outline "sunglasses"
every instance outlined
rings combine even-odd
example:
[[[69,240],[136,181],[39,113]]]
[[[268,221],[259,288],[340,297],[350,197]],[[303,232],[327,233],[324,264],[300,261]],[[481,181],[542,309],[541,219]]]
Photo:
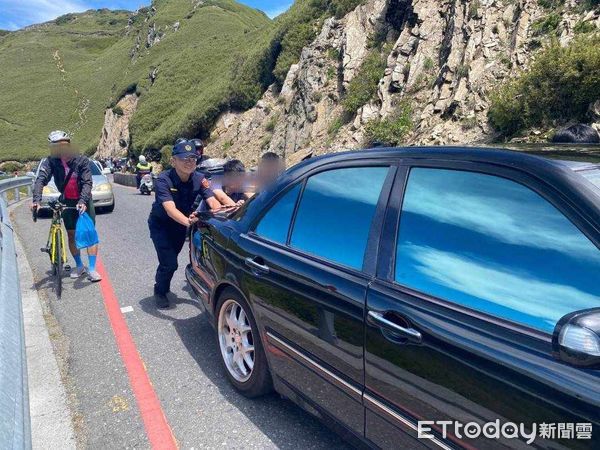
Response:
[[[175,157],[176,159],[185,163],[193,163],[195,164],[197,160],[197,157],[195,156],[191,156],[189,157],[182,158],[178,157]]]

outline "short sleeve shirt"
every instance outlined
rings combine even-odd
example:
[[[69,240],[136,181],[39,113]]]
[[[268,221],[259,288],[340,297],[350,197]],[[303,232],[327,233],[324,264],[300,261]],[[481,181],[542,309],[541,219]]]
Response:
[[[179,178],[174,168],[161,173],[157,178],[155,182],[155,200],[150,215],[150,220],[160,222],[170,226],[177,223],[169,217],[164,208],[163,203],[169,201],[173,201],[177,209],[186,216],[190,215],[194,210],[194,204],[199,196],[203,201],[215,195],[210,188],[205,188],[202,184],[204,177],[201,173],[194,172],[186,183]]]

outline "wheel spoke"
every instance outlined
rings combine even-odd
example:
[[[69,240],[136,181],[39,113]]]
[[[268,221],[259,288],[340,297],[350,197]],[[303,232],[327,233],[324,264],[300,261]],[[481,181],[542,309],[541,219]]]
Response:
[[[246,326],[246,315],[243,309],[240,309],[239,317],[237,322],[238,324],[238,329],[242,330],[241,329],[245,326]]]
[[[243,355],[243,359],[251,370],[252,370],[254,365],[254,361],[250,353],[246,352]]]
[[[235,328],[237,324],[236,313],[237,307],[236,305],[232,305],[231,309],[228,316],[228,323],[230,324],[230,328]]]
[[[241,373],[245,376],[248,374],[248,371],[245,365],[244,364],[244,359],[240,353],[237,354],[239,355],[236,362],[239,369]]]

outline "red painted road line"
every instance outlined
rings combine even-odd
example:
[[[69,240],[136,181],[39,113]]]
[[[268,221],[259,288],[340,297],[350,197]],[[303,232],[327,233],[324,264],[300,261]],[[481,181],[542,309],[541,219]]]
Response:
[[[174,436],[162,409],[158,398],[152,386],[150,379],[130,333],[113,288],[101,259],[97,258],[97,271],[101,274],[100,288],[108,316],[122,360],[126,368],[131,386],[141,415],[148,438],[153,449],[158,450],[172,450],[177,448]]]

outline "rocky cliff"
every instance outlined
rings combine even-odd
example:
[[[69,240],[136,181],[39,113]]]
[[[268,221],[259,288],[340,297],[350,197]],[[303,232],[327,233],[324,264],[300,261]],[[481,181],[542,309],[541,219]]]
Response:
[[[117,102],[116,106],[105,111],[105,117],[100,140],[95,155],[98,158],[117,157],[126,156],[130,143],[129,125],[131,118],[135,111],[138,103],[138,98],[136,94],[127,94]]]
[[[393,119],[401,112],[410,111],[410,131],[403,137],[403,143],[436,145],[491,142],[496,134],[488,123],[489,93],[502,81],[525,70],[538,50],[551,38],[543,33],[549,14],[553,14],[552,34],[565,46],[573,38],[578,24],[585,23],[587,27],[600,27],[599,9],[584,11],[576,0],[567,0],[558,14],[548,12],[548,6],[537,0],[369,0],[342,18],[325,20],[316,39],[303,50],[299,62],[292,66],[282,87],[271,86],[254,108],[244,112],[229,111],[221,115],[213,129],[207,151],[211,155],[237,157],[252,165],[262,153],[272,150],[293,162],[308,155],[361,147],[367,142],[366,133],[370,124]],[[355,111],[348,112],[344,100],[367,60],[377,51],[384,59],[381,74],[372,98]]]

